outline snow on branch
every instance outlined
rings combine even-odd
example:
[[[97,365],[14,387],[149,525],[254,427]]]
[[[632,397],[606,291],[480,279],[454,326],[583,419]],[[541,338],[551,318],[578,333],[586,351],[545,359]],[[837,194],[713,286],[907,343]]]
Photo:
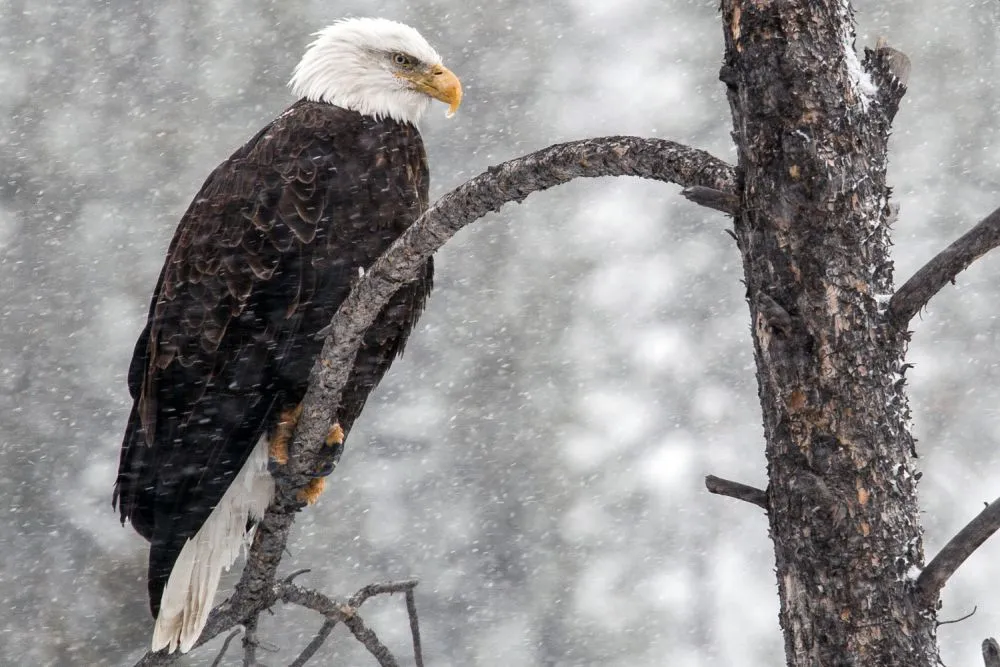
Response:
[[[969,231],[943,250],[920,269],[896,291],[890,300],[886,314],[887,322],[900,329],[906,327],[910,321],[929,301],[939,291],[947,284],[954,281],[957,275],[971,265],[974,261],[1000,245],[1000,207]]]
[[[241,578],[232,597],[214,608],[197,646],[238,625],[252,624],[260,613],[282,599],[283,586],[275,576],[283,555],[295,514],[303,505],[297,496],[315,474],[336,464],[334,450],[324,445],[364,334],[393,294],[416,275],[423,263],[460,229],[508,203],[523,201],[528,195],[583,177],[632,176],[729,193],[736,192],[734,167],[705,152],[667,140],[621,136],[613,136],[557,144],[494,166],[441,197],[382,255],[354,287],[333,318],[320,357],[314,365],[287,465],[275,472],[276,496],[259,526]],[[171,665],[180,655],[149,654],[138,665]]]
[[[876,90],[874,98],[876,104],[870,109],[880,114],[883,131],[889,131],[892,122],[899,109],[900,102],[906,91],[911,69],[911,63],[905,53],[889,46],[884,39],[880,37],[874,49],[866,49],[863,64],[864,74],[853,74],[858,77],[868,77]],[[849,44],[844,45],[850,55],[854,48]]]

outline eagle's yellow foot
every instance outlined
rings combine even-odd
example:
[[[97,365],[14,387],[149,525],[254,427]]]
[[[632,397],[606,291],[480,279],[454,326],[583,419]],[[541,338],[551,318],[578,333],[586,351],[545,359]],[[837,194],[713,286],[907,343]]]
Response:
[[[330,428],[325,439],[325,445],[329,448],[333,448],[333,453],[324,457],[326,460],[322,467],[314,471],[315,476],[320,477],[325,477],[331,474],[339,461],[344,448],[345,432],[339,423],[334,423]]]
[[[339,423],[334,423],[329,429],[325,439],[325,446],[335,448],[335,453],[331,461],[319,471],[317,476],[312,478],[309,482],[296,496],[299,501],[311,505],[317,501],[325,488],[325,477],[332,473],[342,451],[345,438],[345,433]]]
[[[317,501],[324,490],[326,481],[324,477],[312,478],[304,488],[298,492],[297,497],[299,501],[311,505]]]
[[[335,423],[329,430],[325,440],[326,446],[330,447],[343,445],[345,437],[344,431],[343,430],[339,423]]]
[[[286,409],[280,414],[279,421],[270,439],[269,448],[269,468],[273,469],[278,466],[287,464],[289,455],[288,446],[302,412],[302,405],[300,404],[292,408]]]

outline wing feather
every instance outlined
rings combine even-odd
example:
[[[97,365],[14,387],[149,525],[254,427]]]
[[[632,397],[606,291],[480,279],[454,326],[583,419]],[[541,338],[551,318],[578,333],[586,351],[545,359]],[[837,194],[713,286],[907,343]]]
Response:
[[[150,541],[150,603],[155,616],[164,584],[185,541],[198,532],[261,437],[276,424],[278,411],[301,400],[322,341],[316,334],[327,325],[355,279],[427,206],[426,161],[418,132],[411,126],[361,116],[329,105],[300,101],[213,171],[183,217],[172,242],[129,372],[129,387],[135,401],[126,434],[114,497],[123,515]],[[348,429],[409,334],[430,288],[430,262],[421,278],[399,291],[366,337],[347,388],[340,417]]]

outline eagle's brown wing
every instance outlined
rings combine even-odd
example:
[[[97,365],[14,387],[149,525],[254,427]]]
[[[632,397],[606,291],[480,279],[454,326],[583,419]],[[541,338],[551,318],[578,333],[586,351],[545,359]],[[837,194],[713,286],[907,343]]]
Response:
[[[151,543],[149,582],[152,612],[157,613],[160,595],[182,546],[204,523],[263,434],[274,428],[279,412],[302,401],[311,367],[324,341],[316,334],[328,324],[356,278],[427,206],[427,169],[422,143],[415,128],[388,120],[377,121],[330,105],[299,101],[213,171],[183,217],[173,239],[152,300],[148,322],[137,343],[127,379],[134,402],[124,441],[114,497],[123,516]],[[367,335],[345,395],[341,418],[348,428],[408,336],[429,292],[432,270],[429,263],[421,278],[397,293]]]

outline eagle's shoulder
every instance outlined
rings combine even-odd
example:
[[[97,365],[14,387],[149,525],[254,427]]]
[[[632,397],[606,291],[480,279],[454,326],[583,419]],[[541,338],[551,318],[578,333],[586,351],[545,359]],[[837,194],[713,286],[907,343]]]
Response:
[[[186,367],[201,364],[209,374],[227,345],[235,348],[244,344],[232,329],[261,294],[269,298],[269,318],[280,317],[311,301],[316,284],[310,273],[326,263],[326,257],[351,244],[350,255],[377,255],[390,228],[408,226],[427,205],[427,165],[421,137],[414,126],[389,119],[378,119],[324,103],[301,100],[284,111],[213,170],[183,216],[173,238],[151,309],[149,338],[141,365],[146,368],[145,402],[149,401],[152,377],[175,361]],[[147,427],[153,419],[152,406],[142,411]],[[261,288],[280,276],[282,288]],[[277,330],[251,316],[270,333]],[[287,301],[277,313],[276,304],[281,298]]]
[[[314,243],[337,173],[359,124],[350,112],[327,105],[301,101],[286,110],[211,171],[177,226],[151,307],[148,368],[153,373],[177,361],[186,366],[210,362],[258,286],[273,280],[284,257]]]

